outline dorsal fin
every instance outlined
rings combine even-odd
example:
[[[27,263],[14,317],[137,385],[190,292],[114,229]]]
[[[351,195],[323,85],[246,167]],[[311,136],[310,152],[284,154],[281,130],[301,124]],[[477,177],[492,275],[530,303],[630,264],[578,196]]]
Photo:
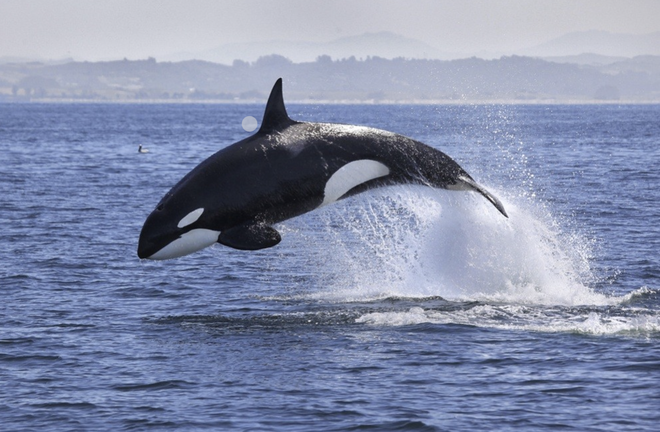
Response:
[[[283,101],[282,82],[282,78],[279,78],[274,85],[269,97],[264,114],[261,127],[259,131],[265,133],[280,129],[295,122],[289,118]]]

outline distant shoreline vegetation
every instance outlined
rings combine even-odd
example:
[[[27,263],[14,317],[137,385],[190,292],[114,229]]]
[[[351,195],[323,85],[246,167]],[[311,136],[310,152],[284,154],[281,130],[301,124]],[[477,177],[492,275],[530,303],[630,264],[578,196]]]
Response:
[[[398,103],[421,104],[497,103],[543,104],[563,103],[660,103],[660,56],[641,56],[605,64],[591,64],[550,61],[538,58],[515,56],[486,60],[474,57],[460,60],[385,59],[378,57],[334,59],[321,55],[313,62],[295,63],[280,55],[269,55],[252,62],[236,60],[230,65],[201,61],[159,62],[154,59],[99,62],[71,62],[60,64],[28,63],[0,63],[0,102],[106,102],[129,103],[263,103],[274,81],[282,76],[288,101],[300,103]]]

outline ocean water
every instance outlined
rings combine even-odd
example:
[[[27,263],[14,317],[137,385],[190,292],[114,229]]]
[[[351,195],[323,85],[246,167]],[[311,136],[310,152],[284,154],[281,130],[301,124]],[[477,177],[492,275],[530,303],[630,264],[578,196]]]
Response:
[[[135,254],[141,224],[167,190],[198,163],[221,148],[247,136],[240,123],[248,115],[261,119],[261,105],[0,104],[0,417],[2,430],[329,430],[525,430],[633,431],[658,429],[660,415],[660,105],[511,106],[338,106],[289,105],[289,112],[294,119],[370,125],[410,136],[443,150],[503,201],[511,218],[505,219],[478,194],[400,186],[371,191],[277,225],[284,239],[276,248],[253,252],[237,251],[218,245],[186,257],[164,262],[140,261]],[[139,144],[151,150],[146,155],[136,152]]]

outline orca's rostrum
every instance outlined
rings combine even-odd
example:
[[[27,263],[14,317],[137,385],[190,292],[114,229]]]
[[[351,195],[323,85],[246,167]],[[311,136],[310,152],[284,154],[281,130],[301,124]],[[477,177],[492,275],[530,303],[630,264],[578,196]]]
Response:
[[[236,249],[255,250],[276,246],[282,239],[272,225],[369,189],[392,184],[419,184],[454,190],[470,190],[478,192],[491,202],[503,215],[508,216],[499,200],[475,182],[469,174],[447,155],[425,144],[401,135],[368,127],[338,124],[298,122],[289,118],[284,105],[281,78],[275,84],[269,97],[260,129],[253,135],[219,151],[194,168],[165,195],[147,219],[140,234],[138,252],[139,258],[168,259],[183,256],[207,247],[217,242]]]

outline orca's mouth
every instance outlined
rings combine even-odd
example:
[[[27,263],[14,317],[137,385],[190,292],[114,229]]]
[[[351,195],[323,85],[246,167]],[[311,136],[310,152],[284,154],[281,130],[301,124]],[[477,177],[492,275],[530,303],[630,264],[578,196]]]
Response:
[[[180,237],[179,233],[154,235],[147,235],[148,230],[143,229],[140,235],[138,243],[137,254],[140,259],[149,259],[163,249]]]

